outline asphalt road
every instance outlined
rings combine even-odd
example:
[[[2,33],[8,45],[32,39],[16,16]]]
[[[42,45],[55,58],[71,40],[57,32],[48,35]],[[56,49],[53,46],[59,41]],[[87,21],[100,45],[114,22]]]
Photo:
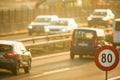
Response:
[[[89,57],[89,56],[82,58],[84,59],[79,59],[79,57],[75,56],[77,57],[73,60],[71,60],[69,56],[69,52],[65,52],[63,53],[59,53],[51,55],[49,55],[38,57],[33,58],[32,67],[31,73],[27,74],[23,73],[25,72],[21,70],[19,75],[17,76],[13,76],[11,72],[1,70],[0,73],[0,80],[105,80],[106,72],[99,69],[97,67],[94,62],[94,61],[93,57]],[[108,76],[109,80],[120,80],[118,79],[111,79],[114,78],[119,78],[120,73],[119,69],[120,71],[120,64],[113,70],[108,72]]]

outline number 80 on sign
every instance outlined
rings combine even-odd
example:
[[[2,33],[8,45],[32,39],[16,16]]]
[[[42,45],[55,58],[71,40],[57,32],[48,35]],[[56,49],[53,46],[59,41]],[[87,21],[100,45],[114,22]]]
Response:
[[[110,46],[104,46],[100,48],[96,51],[95,58],[95,62],[98,67],[99,68],[105,71],[107,71],[111,70],[116,67],[119,61],[119,55],[117,51],[114,47]]]

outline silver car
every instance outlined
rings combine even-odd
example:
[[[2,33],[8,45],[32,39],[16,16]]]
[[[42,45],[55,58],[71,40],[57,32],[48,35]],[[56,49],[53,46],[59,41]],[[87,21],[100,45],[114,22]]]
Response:
[[[45,30],[46,34],[58,34],[71,32],[75,29],[79,27],[78,26],[74,19],[70,18],[59,18],[55,20],[53,20],[50,24],[50,25],[45,26]]]

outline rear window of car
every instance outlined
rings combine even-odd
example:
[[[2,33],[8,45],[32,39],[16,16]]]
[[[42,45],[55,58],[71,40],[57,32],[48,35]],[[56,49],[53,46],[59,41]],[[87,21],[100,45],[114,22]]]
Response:
[[[75,30],[73,35],[73,39],[86,40],[91,40],[95,38],[95,31],[85,30]]]
[[[115,24],[115,29],[116,31],[120,31],[120,21],[116,21]]]
[[[11,45],[6,45],[0,44],[0,52],[12,51],[12,49],[13,49]]]

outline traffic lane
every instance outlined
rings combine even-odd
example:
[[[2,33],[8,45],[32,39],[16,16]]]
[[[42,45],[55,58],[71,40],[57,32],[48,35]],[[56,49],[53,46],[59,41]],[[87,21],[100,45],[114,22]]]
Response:
[[[21,79],[32,76],[40,74],[51,71],[62,69],[76,66],[81,66],[79,65],[86,64],[86,63],[91,61],[94,59],[88,59],[90,58],[86,59],[80,59],[76,57],[76,59],[74,60],[70,60],[69,53],[68,51],[67,54],[62,54],[61,52],[59,56],[58,53],[56,57],[56,55],[51,56],[51,55],[46,57],[44,56],[40,57],[40,59],[38,58],[35,59],[34,57],[32,64],[32,69],[30,74],[24,74],[24,71],[20,71],[20,74],[18,76],[14,76],[9,73],[6,74],[8,75],[4,75],[2,76],[3,78],[0,77],[0,79],[11,80],[17,79],[15,80],[20,79]]]
[[[63,55],[44,56],[36,58],[34,58],[32,66],[32,69],[30,74],[25,74],[22,72],[16,77],[17,76],[12,76],[8,75],[8,77],[4,76],[4,80],[18,80],[29,79],[30,77],[30,80],[37,80],[38,77],[38,80],[47,80],[47,78],[49,78],[53,80],[60,80],[60,79],[62,80],[66,80],[66,78],[68,78],[68,76],[73,77],[73,78],[68,79],[70,80],[74,79],[77,80],[77,78],[81,78],[83,80],[87,80],[90,78],[86,76],[91,76],[91,80],[97,79],[98,80],[98,79],[103,80],[104,76],[105,76],[105,72],[98,69],[95,64],[93,59],[92,58],[88,58],[82,59],[77,58],[73,60],[70,60],[69,53],[70,52],[68,52],[64,54],[65,53],[59,53]],[[115,69],[112,73],[112,71],[109,72],[110,75],[109,78],[115,77],[120,75],[119,72],[119,70],[120,66],[116,67],[119,69]],[[61,74],[64,75],[65,79],[63,79],[59,78],[63,76],[60,76]],[[54,76],[56,78],[54,79]],[[78,74],[79,71],[79,76]],[[53,77],[53,79],[51,78],[52,77]]]
[[[75,65],[75,67],[71,67],[57,70],[51,71],[46,72],[32,76],[28,78],[23,78],[23,80],[105,80],[106,78],[106,72],[101,70],[97,68],[94,62],[92,61],[93,62],[89,62],[87,63],[76,67]],[[111,79],[112,77],[119,76],[120,74],[119,72],[120,64],[113,70],[108,72],[108,79]]]

